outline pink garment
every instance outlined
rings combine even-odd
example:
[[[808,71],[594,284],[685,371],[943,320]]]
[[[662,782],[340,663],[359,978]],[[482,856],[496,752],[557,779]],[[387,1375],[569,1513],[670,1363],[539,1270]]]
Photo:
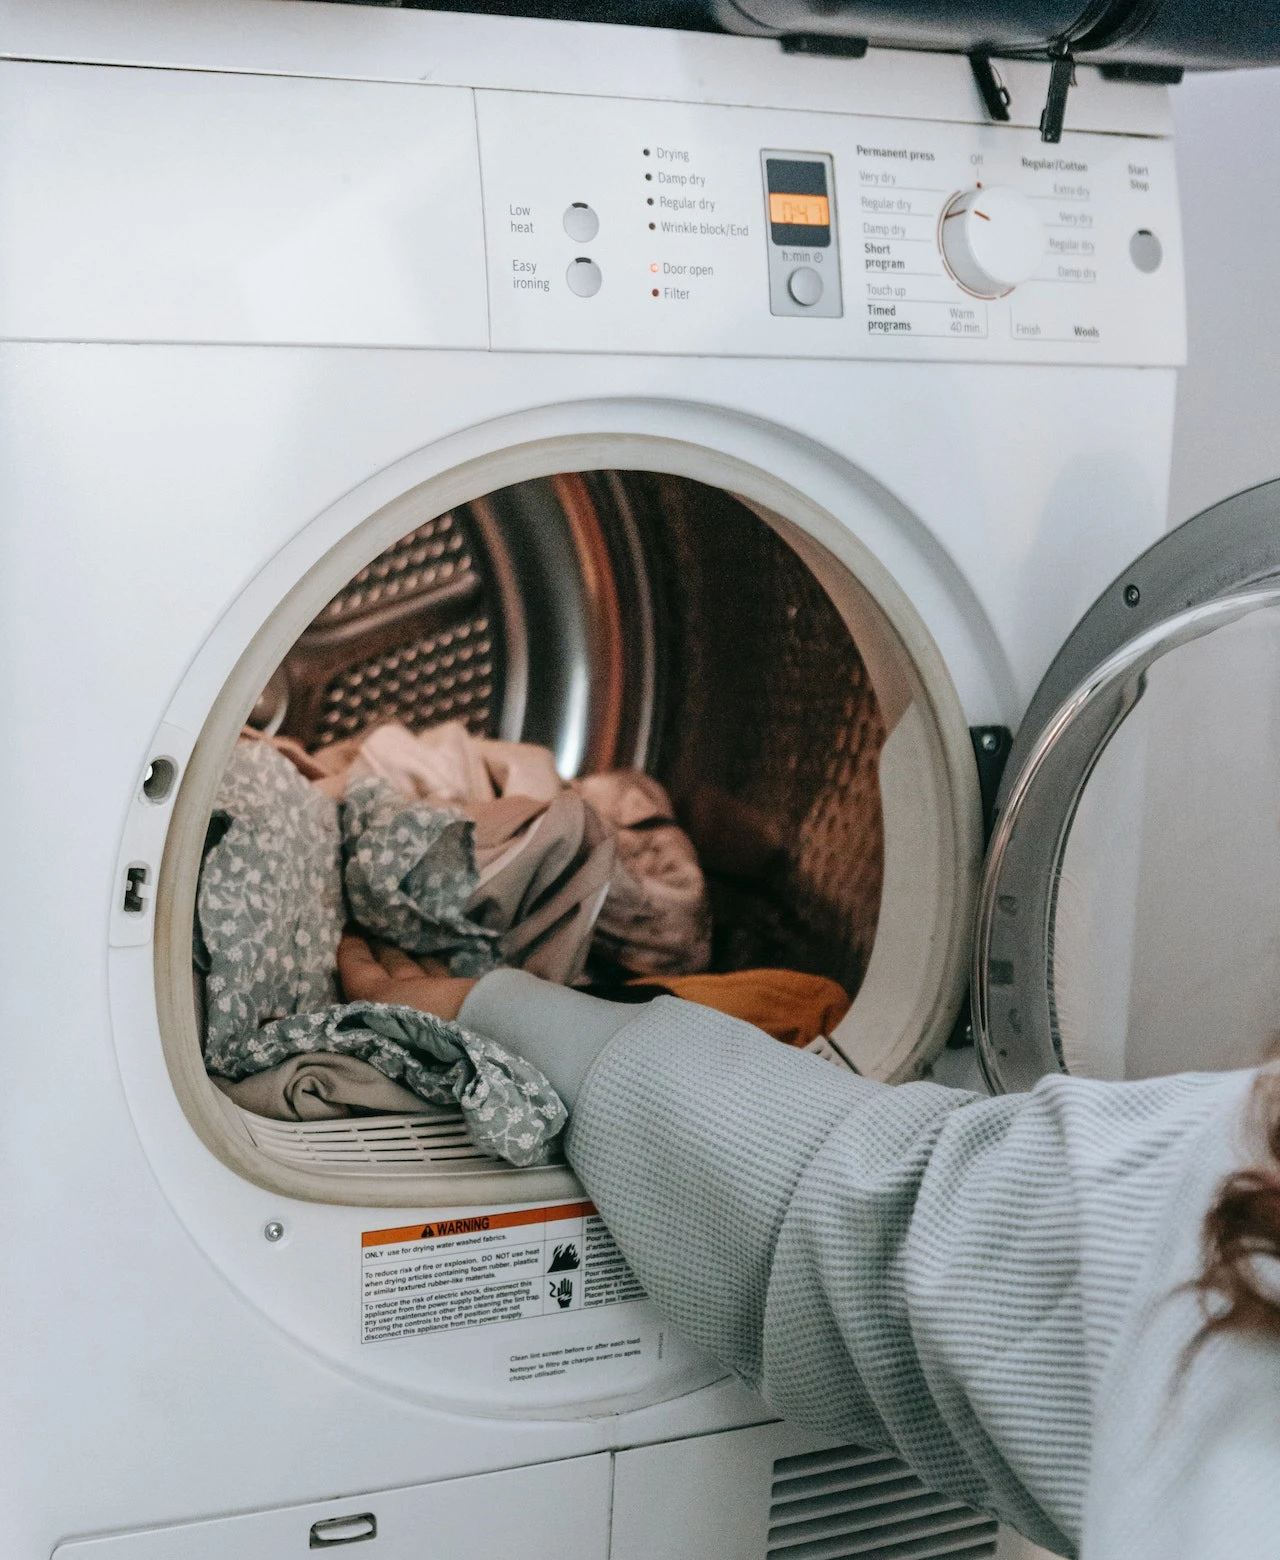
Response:
[[[351,776],[378,775],[408,797],[471,808],[502,797],[520,796],[547,803],[564,789],[550,751],[534,745],[474,738],[460,721],[450,721],[415,735],[402,725],[391,723],[376,728],[364,737],[351,768]]]
[[[480,883],[466,910],[475,921],[504,933],[500,950],[504,961],[566,984],[580,977],[589,946],[626,970],[643,975],[687,975],[706,970],[711,954],[711,916],[706,884],[692,842],[676,822],[670,798],[659,782],[642,771],[628,770],[585,777],[565,787],[549,750],[536,745],[473,737],[462,722],[450,721],[416,734],[392,722],[308,754],[294,739],[265,736],[246,727],[245,738],[270,742],[326,793],[340,798],[349,779],[373,775],[385,780],[408,799],[461,809],[476,821],[475,847]]]
[[[573,787],[617,833],[618,856],[612,886],[596,924],[595,945],[622,966],[639,974],[688,975],[706,970],[711,957],[711,912],[705,879],[692,842],[675,821],[671,800],[659,782],[643,772],[630,770],[583,777]]]

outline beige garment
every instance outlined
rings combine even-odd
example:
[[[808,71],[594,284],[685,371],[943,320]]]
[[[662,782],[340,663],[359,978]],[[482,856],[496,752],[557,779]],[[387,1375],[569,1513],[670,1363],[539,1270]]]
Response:
[[[241,736],[273,745],[324,792],[340,799],[349,778],[377,775],[407,797],[470,809],[502,797],[518,796],[548,802],[565,788],[549,750],[538,745],[474,737],[461,721],[449,721],[415,734],[400,723],[390,722],[309,752],[293,738],[268,735],[246,726]]]
[[[352,776],[379,775],[408,797],[470,809],[500,797],[518,796],[548,802],[564,789],[549,750],[535,745],[475,738],[460,721],[450,721],[415,735],[402,725],[391,723],[376,728],[364,737],[351,768]]]
[[[610,890],[616,853],[615,841],[590,808],[573,793],[562,792],[547,804],[511,796],[474,808],[476,861],[481,873],[477,887],[465,908],[470,920],[502,934],[497,950],[502,962],[561,984],[571,984],[582,975],[597,918]]]
[[[347,738],[310,752],[297,740],[289,737],[268,734],[246,725],[241,729],[240,740],[264,743],[274,748],[290,761],[304,777],[313,782],[318,790],[336,800],[342,800],[348,774],[363,740],[362,736]]]
[[[596,924],[596,945],[623,967],[640,974],[686,975],[705,970],[711,955],[711,916],[706,884],[693,844],[676,822],[671,800],[657,779],[633,769],[586,777],[573,783],[576,790],[617,832],[618,860],[610,893]]]
[[[447,722],[416,736],[400,723],[383,724],[364,735],[349,772],[352,778],[374,775],[383,779],[408,798],[428,800],[437,805],[472,806],[493,800],[497,796],[476,741],[460,721]]]
[[[549,801],[564,790],[564,783],[556,768],[554,758],[549,749],[533,744],[487,739],[476,739],[496,792],[503,796],[524,796]]]
[[[433,1107],[362,1059],[339,1053],[316,1052],[293,1056],[279,1065],[236,1081],[216,1077],[212,1080],[233,1102],[254,1114],[278,1120],[301,1121],[341,1118],[359,1114],[420,1112]]]
[[[659,781],[641,771],[627,770],[581,778],[566,789],[548,748],[475,737],[457,720],[415,734],[399,723],[387,723],[309,754],[293,739],[265,736],[246,727],[245,736],[272,743],[327,794],[341,798],[347,779],[376,774],[408,798],[461,809],[476,820],[475,850],[481,881],[466,912],[483,925],[504,932],[503,961],[568,984],[581,975],[589,945],[626,970],[639,974],[684,975],[704,971],[711,958],[711,916],[706,884],[692,842],[676,822],[671,800]],[[554,886],[561,919],[548,921],[551,911],[541,897]],[[606,864],[610,870],[604,893],[598,885]],[[606,855],[601,852],[606,835],[616,842]],[[538,920],[524,925],[536,909]]]

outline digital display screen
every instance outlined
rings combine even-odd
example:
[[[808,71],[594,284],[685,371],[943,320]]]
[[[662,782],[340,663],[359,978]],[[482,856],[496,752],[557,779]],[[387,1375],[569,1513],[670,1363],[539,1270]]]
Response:
[[[774,224],[829,227],[829,201],[825,195],[809,195],[790,193],[779,193],[771,191],[769,195],[770,222]]]
[[[831,241],[830,194],[828,190],[826,164],[821,161],[766,157],[765,166],[771,240],[773,244],[814,248],[830,246]]]

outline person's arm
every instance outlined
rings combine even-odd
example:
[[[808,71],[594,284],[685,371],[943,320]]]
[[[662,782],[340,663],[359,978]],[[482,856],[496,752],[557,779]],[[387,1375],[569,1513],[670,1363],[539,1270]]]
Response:
[[[668,997],[642,1007],[605,1003],[509,970],[467,987],[458,1018],[525,1057],[549,1076],[571,1110],[566,1153],[650,1295],[672,1320],[796,1423],[905,1459],[934,1488],[996,1513],[1056,1553],[1075,1553],[1082,1537],[1091,1560],[1269,1560],[1280,1523],[1280,1355],[1270,1344],[1217,1338],[1180,1374],[1185,1350],[1204,1319],[1193,1291],[1203,1216],[1227,1170],[1240,1162],[1239,1124],[1251,1074],[1185,1076],[1121,1085],[1051,1077],[1030,1094],[989,1100],[927,1084],[880,1085],[783,1046],[742,1022]],[[405,991],[418,977],[400,961],[351,959],[344,961],[357,980]],[[454,1004],[459,988],[429,977],[410,1005]]]
[[[895,1450],[933,1486],[997,1513],[1049,1548],[1064,1553],[1079,1542],[1098,1390],[1152,1246],[1206,1120],[1227,1092],[1238,1103],[1239,1080],[1183,1077],[1122,1086],[1052,1078],[1032,1094],[989,1100],[923,1083],[888,1087],[779,1045],[748,1025],[671,997],[624,1009],[505,970],[484,978],[465,1000],[459,1020],[519,1052],[546,1072],[571,1107],[566,1153],[649,1294],[681,1330],[722,1360],[787,1419],[871,1448]]]

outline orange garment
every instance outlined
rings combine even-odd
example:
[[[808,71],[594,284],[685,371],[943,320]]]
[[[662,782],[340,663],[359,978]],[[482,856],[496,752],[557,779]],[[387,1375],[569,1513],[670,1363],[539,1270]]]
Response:
[[[629,987],[659,988],[679,998],[700,1004],[750,1023],[786,1044],[803,1047],[820,1036],[829,1036],[852,1004],[842,986],[828,978],[782,969],[750,969],[737,972],[666,977],[652,975],[628,982]]]

